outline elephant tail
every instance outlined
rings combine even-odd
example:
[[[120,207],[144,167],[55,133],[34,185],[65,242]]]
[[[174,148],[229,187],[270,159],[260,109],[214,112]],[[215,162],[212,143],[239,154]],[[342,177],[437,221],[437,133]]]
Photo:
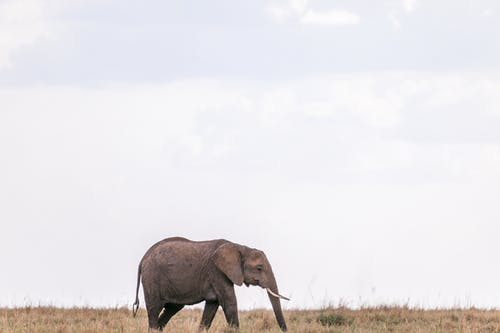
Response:
[[[135,301],[133,305],[133,317],[135,317],[137,313],[139,306],[139,298],[138,296],[140,284],[141,268],[141,264],[140,266],[139,264],[137,277],[136,296]]]

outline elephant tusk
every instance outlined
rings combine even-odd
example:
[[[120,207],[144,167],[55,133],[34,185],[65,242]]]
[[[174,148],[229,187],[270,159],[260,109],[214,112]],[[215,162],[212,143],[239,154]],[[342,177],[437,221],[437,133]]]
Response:
[[[289,301],[290,299],[274,292],[269,288],[266,288],[267,292],[273,296],[277,298],[281,298],[282,299],[287,300]]]

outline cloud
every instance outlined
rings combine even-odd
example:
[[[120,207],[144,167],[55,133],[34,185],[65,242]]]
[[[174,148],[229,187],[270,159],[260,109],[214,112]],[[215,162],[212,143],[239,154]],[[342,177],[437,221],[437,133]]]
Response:
[[[393,25],[393,27],[397,30],[399,30],[401,27],[401,22],[396,13],[394,12],[390,12],[388,16],[389,18],[389,19]]]
[[[409,13],[414,11],[418,4],[418,0],[402,0],[402,4],[405,11]]]
[[[484,17],[485,16],[490,17],[494,15],[495,13],[495,11],[489,8],[485,9],[484,9],[482,13]]]
[[[453,15],[446,16],[445,6],[428,7],[415,5],[419,15],[405,12],[401,0],[382,6],[357,2],[340,7],[325,1],[277,1],[243,3],[225,2],[218,5],[187,6],[176,2],[156,2],[150,6],[131,5],[122,7],[119,1],[77,0],[68,0],[70,8],[60,11],[63,0],[46,0],[33,21],[48,24],[39,29],[30,29],[30,39],[15,38],[2,47],[2,66],[16,65],[1,72],[0,84],[99,84],[103,82],[167,82],[180,79],[202,77],[250,77],[264,80],[302,77],[324,73],[402,70],[425,71],[488,70],[498,67],[499,51],[498,42],[487,38],[489,32],[498,30],[499,21],[480,16],[484,24],[471,24],[471,32],[461,22],[468,19],[466,5],[459,6]],[[3,28],[7,23],[3,20],[0,35],[16,36],[14,27]],[[447,25],[431,19],[432,15],[447,17]],[[477,4],[478,16],[487,7]],[[401,29],[397,32],[387,31],[388,25]],[[229,16],[219,16],[224,11],[234,13]],[[286,23],[286,28],[277,26],[276,22]],[[32,20],[24,20],[23,24],[30,26]],[[463,36],[460,40],[452,37],[457,35]],[[9,0],[0,4],[15,3]],[[30,2],[42,4],[40,0]]]
[[[400,30],[401,26],[401,21],[400,15],[402,15],[401,8],[402,6],[403,11],[406,15],[410,15],[416,8],[418,5],[418,0],[402,0],[399,5],[395,5],[393,9],[388,13],[388,17],[393,26],[395,30]]]
[[[360,19],[358,15],[354,13],[348,11],[334,10],[321,12],[309,10],[299,19],[303,24],[316,25],[354,25],[359,23]]]
[[[333,177],[347,165],[353,167],[349,173],[370,173],[385,169],[390,176],[391,166],[409,173],[419,171],[412,162],[426,160],[435,160],[442,164],[444,157],[436,159],[429,156],[459,156],[462,151],[439,148],[428,155],[422,154],[421,145],[494,144],[499,137],[496,127],[500,120],[500,100],[497,95],[500,83],[479,77],[406,73],[380,73],[376,75],[357,74],[340,76],[330,76],[256,85],[230,80],[191,80],[155,85],[111,85],[98,89],[63,89],[57,88],[0,90],[3,110],[34,120],[35,128],[12,126],[5,119],[2,131],[16,138],[16,131],[39,133],[43,139],[30,142],[35,146],[32,153],[40,151],[39,143],[47,140],[47,147],[69,144],[71,139],[58,141],[58,137],[74,138],[73,145],[89,153],[95,148],[113,151],[117,154],[130,154],[146,160],[156,155],[170,165],[189,167],[218,165],[222,168],[244,170],[248,168],[273,173],[285,162],[289,165],[289,175],[281,173],[282,177],[293,177],[316,165],[320,167],[317,174],[302,174],[305,178]],[[50,126],[46,119],[57,119],[61,125],[56,130],[47,132],[43,129]],[[325,140],[329,145],[325,154],[315,154],[316,149],[324,146]],[[336,155],[338,166],[332,166],[329,153]],[[293,151],[284,148],[284,140],[294,147]],[[299,164],[295,160],[296,156],[307,156]],[[489,154],[495,149],[488,147],[483,154]],[[113,136],[108,133],[111,128],[118,129]],[[43,117],[33,110],[44,109]],[[113,157],[102,153],[102,160]],[[85,139],[87,133],[95,134]],[[346,142],[353,150],[346,149]]]
[[[321,11],[310,8],[307,0],[289,0],[287,3],[279,5],[275,3],[272,4],[267,8],[269,13],[277,22],[282,23],[289,19],[295,18],[301,23],[305,25],[333,26],[358,24],[360,21],[360,16],[350,11],[342,10],[329,10]]]
[[[100,2],[96,0],[5,0],[0,2],[0,70],[12,68],[14,64],[13,56],[17,50],[26,47],[31,47],[41,41],[54,40],[61,36],[69,24],[69,20],[63,20],[64,11],[69,8],[82,5],[91,5]]]
[[[281,23],[292,17],[300,16],[304,14],[307,8],[307,4],[308,0],[289,0],[284,4],[279,4],[272,2],[267,8],[268,13],[277,21]]]
[[[43,0],[8,0],[0,3],[0,69],[12,66],[12,52],[20,47],[32,44],[41,38],[46,38],[52,36],[52,30],[49,22],[47,18],[47,7]]]

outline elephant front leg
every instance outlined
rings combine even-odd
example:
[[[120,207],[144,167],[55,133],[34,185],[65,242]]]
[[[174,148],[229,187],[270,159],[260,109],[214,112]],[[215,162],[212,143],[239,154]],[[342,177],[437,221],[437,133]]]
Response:
[[[214,302],[210,302],[206,301],[200,325],[200,329],[204,329],[208,330],[209,329],[217,311],[220,304],[216,301]]]
[[[227,289],[223,298],[220,302],[224,312],[226,320],[229,325],[230,326],[238,328],[239,324],[237,304],[236,296],[234,291],[234,287],[231,287],[228,291]]]

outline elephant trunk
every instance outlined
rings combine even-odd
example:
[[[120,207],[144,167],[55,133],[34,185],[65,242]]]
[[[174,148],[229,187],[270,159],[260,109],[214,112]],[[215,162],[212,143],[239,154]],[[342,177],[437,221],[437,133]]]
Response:
[[[287,331],[287,328],[285,320],[283,314],[280,301],[280,298],[274,295],[279,295],[279,293],[276,282],[274,276],[270,276],[272,277],[270,284],[271,285],[267,288],[268,290],[268,296],[270,301],[277,320],[278,324],[282,331]],[[271,290],[272,292],[269,291]]]

